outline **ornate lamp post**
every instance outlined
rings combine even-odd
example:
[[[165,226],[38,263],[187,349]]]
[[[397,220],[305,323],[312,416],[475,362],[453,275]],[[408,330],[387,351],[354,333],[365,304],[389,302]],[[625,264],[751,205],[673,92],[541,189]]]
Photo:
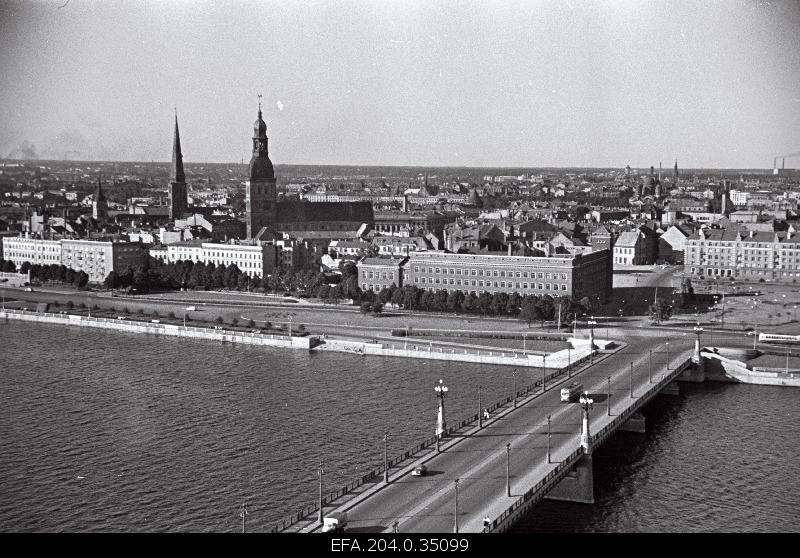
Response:
[[[695,343],[695,351],[692,359],[696,362],[700,362],[700,334],[704,331],[702,327],[700,327],[698,322],[698,325],[693,328],[697,336]]]
[[[587,323],[590,327],[590,333],[589,337],[590,345],[590,365],[593,365],[593,357],[595,345],[594,344],[594,339],[593,328],[597,323],[592,315],[592,319],[587,321]]]
[[[583,392],[579,400],[583,412],[582,421],[581,441],[581,445],[587,454],[591,449],[590,444],[589,415],[589,411],[593,406],[593,399],[590,398],[588,392]]]
[[[652,383],[652,349],[649,349],[649,383]]]
[[[443,384],[443,380],[441,378],[439,384],[434,387],[439,401],[438,406],[438,410],[436,430],[436,448],[437,452],[440,451],[440,439],[444,434],[446,429],[446,425],[444,411],[444,399],[449,389]]]
[[[611,417],[611,379],[609,375],[607,378],[607,415]]]

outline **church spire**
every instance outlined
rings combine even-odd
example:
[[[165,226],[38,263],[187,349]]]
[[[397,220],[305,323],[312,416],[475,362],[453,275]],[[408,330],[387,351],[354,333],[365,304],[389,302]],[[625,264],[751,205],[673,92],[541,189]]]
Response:
[[[175,119],[174,138],[171,171],[171,182],[185,182],[185,175],[183,165],[177,116],[177,110],[175,113]]]
[[[105,198],[103,193],[102,192],[101,182],[101,178],[102,177],[98,176],[97,188],[96,190],[95,197],[95,201],[105,201]]]

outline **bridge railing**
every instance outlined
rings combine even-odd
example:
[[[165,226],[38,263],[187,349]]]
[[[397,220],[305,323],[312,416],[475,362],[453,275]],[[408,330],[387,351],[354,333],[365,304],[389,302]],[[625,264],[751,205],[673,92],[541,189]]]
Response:
[[[490,530],[494,531],[501,525],[522,506],[527,504],[540,492],[544,495],[545,489],[550,487],[547,485],[553,484],[573,466],[583,454],[583,449],[580,447],[567,456],[556,468],[551,471],[541,480],[528,490],[511,506],[507,509],[491,523]]]
[[[625,422],[634,414],[668,383],[672,381],[691,365],[691,359],[687,359],[651,386],[645,393],[638,397],[633,404],[625,409],[619,414],[609,423],[597,432],[589,437],[592,445],[601,443],[617,429],[621,423]]]
[[[360,478],[329,494],[323,498],[323,506],[324,506],[366,484],[382,477],[385,468],[381,465]],[[417,458],[421,452],[435,445],[436,441],[435,435],[388,461],[388,465],[390,469],[408,460]],[[270,532],[280,532],[297,523],[304,521],[311,515],[319,510],[319,503],[305,507],[302,511],[285,518],[273,526]],[[586,355],[564,367],[556,369],[545,377],[545,381],[551,380],[582,366],[591,359],[593,355]],[[466,417],[452,426],[446,429],[445,435],[453,435],[477,422],[479,418],[477,413]],[[513,404],[514,396],[512,395],[487,406],[486,409],[491,413],[500,408]],[[542,386],[542,378],[516,391],[517,399]]]

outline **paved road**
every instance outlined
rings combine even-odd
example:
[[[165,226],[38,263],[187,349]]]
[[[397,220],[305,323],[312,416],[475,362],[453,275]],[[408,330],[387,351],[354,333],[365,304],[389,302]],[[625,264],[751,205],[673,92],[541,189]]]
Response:
[[[551,456],[554,462],[575,450],[579,445],[581,411],[578,403],[560,403],[560,386],[553,385],[546,393],[528,401],[504,417],[467,436],[427,461],[428,475],[422,477],[400,476],[373,496],[348,510],[349,530],[363,532],[390,530],[397,520],[399,532],[452,532],[454,520],[454,479],[459,478],[459,525],[462,532],[481,531],[483,516],[495,518],[556,465],[547,463],[547,417],[551,416]],[[595,400],[591,430],[596,431],[612,419],[607,416],[607,377],[611,376],[611,398],[612,414],[616,415],[624,409],[630,400],[630,362],[634,363],[633,376],[634,394],[643,392],[649,381],[649,350],[654,350],[653,369],[656,379],[667,363],[667,346],[665,338],[637,337],[630,339],[627,347],[577,376]],[[694,336],[680,334],[669,343],[671,361],[675,363],[690,357]],[[506,443],[511,443],[510,459],[511,497],[506,495]]]

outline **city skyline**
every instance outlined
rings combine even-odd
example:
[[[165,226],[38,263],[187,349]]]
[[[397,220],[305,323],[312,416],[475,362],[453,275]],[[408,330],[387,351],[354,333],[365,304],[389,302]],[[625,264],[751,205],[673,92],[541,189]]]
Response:
[[[686,2],[411,4],[354,2],[289,5],[274,3],[184,3],[14,2],[0,5],[0,65],[8,80],[0,93],[1,157],[31,155],[46,159],[167,161],[171,153],[173,110],[177,107],[186,162],[236,162],[249,157],[248,132],[257,111],[257,94],[264,94],[264,118],[275,164],[309,164],[355,166],[516,167],[646,168],[661,161],[669,169],[676,158],[681,168],[770,168],[774,157],[800,147],[800,94],[792,90],[800,73],[800,4],[789,2],[736,2],[693,4]]]

